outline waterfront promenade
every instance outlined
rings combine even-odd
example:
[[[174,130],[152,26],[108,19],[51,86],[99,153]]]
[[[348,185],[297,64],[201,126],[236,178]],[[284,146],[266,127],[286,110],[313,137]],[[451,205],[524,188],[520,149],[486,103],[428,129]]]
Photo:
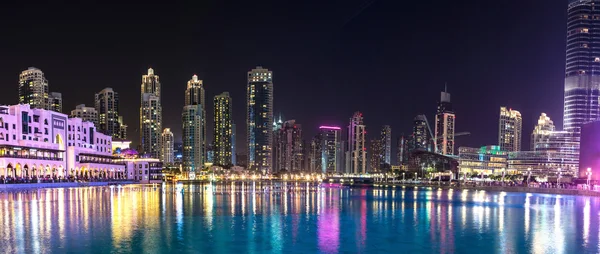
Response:
[[[45,183],[32,183],[10,184],[0,184],[0,190],[13,190],[26,189],[47,188],[65,188],[80,187],[103,186],[113,185],[120,184],[118,185],[132,184],[136,182],[132,181],[93,181],[91,182],[67,182]]]
[[[452,186],[435,183],[416,183],[418,184],[410,183],[378,183],[373,186],[376,187],[415,187],[437,189],[435,188],[443,189],[466,190],[481,190],[495,192],[509,192],[532,193],[564,195],[574,195],[589,196],[600,197],[600,192],[591,190],[572,188],[549,188],[537,187],[515,186],[510,186],[466,185],[460,185]]]

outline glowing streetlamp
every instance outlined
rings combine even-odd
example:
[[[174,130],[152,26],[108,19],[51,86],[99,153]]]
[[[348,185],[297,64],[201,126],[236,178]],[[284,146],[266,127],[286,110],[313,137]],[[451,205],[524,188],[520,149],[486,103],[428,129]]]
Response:
[[[417,180],[417,172],[415,172],[415,183]]]
[[[405,172],[402,173],[403,178],[403,182],[405,182]]]

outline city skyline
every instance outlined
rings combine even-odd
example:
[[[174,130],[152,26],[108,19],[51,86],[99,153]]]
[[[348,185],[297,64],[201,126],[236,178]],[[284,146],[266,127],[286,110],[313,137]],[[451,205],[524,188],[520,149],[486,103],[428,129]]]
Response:
[[[411,133],[411,120],[417,114],[426,114],[430,121],[434,119],[436,101],[444,82],[448,82],[455,110],[460,115],[456,128],[456,132],[469,131],[471,136],[457,138],[455,147],[495,144],[497,128],[493,120],[498,107],[502,105],[520,109],[523,114],[523,129],[532,129],[540,113],[544,112],[553,118],[557,127],[562,130],[562,92],[564,88],[565,3],[545,3],[541,11],[535,3],[518,4],[520,9],[512,8],[513,3],[503,3],[501,8],[490,14],[495,17],[511,12],[517,18],[532,20],[533,24],[544,24],[544,31],[510,38],[526,44],[532,52],[525,54],[527,66],[539,66],[528,72],[524,80],[522,72],[500,71],[504,74],[497,82],[478,74],[474,76],[452,74],[452,68],[433,67],[432,71],[440,74],[415,83],[410,81],[410,75],[401,74],[400,80],[391,82],[389,77],[396,77],[395,73],[378,61],[362,72],[357,72],[358,64],[344,64],[335,69],[327,67],[311,78],[300,75],[302,68],[285,60],[296,55],[272,53],[292,52],[289,47],[270,43],[239,48],[236,45],[234,52],[238,52],[243,48],[263,53],[250,56],[235,54],[236,64],[227,65],[220,61],[213,61],[223,53],[209,53],[197,63],[185,60],[175,68],[165,65],[183,53],[204,52],[184,45],[171,57],[160,51],[134,61],[127,60],[109,66],[122,57],[114,54],[93,54],[89,56],[76,56],[78,52],[83,52],[85,47],[78,46],[68,50],[65,63],[57,64],[49,46],[28,53],[31,47],[21,48],[17,45],[18,58],[9,56],[2,60],[7,68],[0,72],[0,80],[4,84],[15,84],[19,72],[31,66],[41,69],[52,86],[51,90],[63,93],[64,113],[79,104],[94,105],[89,96],[107,86],[113,87],[124,98],[133,98],[122,103],[121,110],[128,128],[128,136],[138,145],[138,125],[135,92],[139,92],[139,76],[145,73],[148,66],[156,69],[165,88],[163,92],[164,127],[171,127],[177,141],[181,139],[180,114],[183,103],[181,96],[182,85],[194,72],[206,83],[207,98],[228,90],[234,99],[234,116],[238,126],[237,153],[244,153],[246,136],[244,122],[245,73],[258,64],[276,72],[274,110],[303,123],[305,138],[316,135],[321,124],[346,126],[348,116],[358,109],[365,114],[368,136],[378,131],[376,126],[389,125],[394,129],[393,140],[401,133]],[[380,54],[367,50],[370,40],[362,44],[358,39],[359,34],[369,33],[380,39],[389,35],[393,41],[399,36],[388,27],[370,32],[365,31],[366,27],[389,21],[401,27],[401,22],[389,13],[377,18],[374,13],[396,5],[378,1],[344,26],[344,22],[359,9],[352,3],[342,6],[325,5],[315,18],[322,19],[327,11],[340,7],[340,11],[333,14],[340,23],[335,40],[324,43],[326,48],[338,45],[343,40],[350,43],[328,57],[326,63],[346,61],[348,52],[359,49],[357,57],[362,60],[367,53]],[[516,46],[509,44],[496,45],[492,55],[478,58],[477,53],[491,48],[484,46],[475,46],[473,56],[477,59],[496,59],[489,64],[516,70],[522,68],[524,64],[511,62],[515,67],[499,64],[515,58],[521,59],[517,51],[502,57],[502,52],[511,52]],[[462,66],[475,60],[461,55],[444,55],[436,59],[447,58],[446,63]],[[456,26],[459,32],[465,33],[480,26],[455,22],[447,25]],[[15,93],[0,95],[3,104],[16,104]],[[372,105],[354,94],[374,98],[376,92],[381,97]],[[408,54],[398,48],[384,47],[390,55]],[[540,19],[525,17],[524,13],[534,8],[542,13],[535,17]],[[386,107],[398,112],[391,118],[379,110]],[[344,73],[357,73],[356,82],[343,77]],[[484,70],[495,77],[493,67],[473,70],[473,74]],[[311,59],[322,50],[305,49]],[[207,123],[208,141],[212,141],[212,123]],[[532,90],[541,88],[548,90],[541,98]],[[324,95],[339,92],[338,99],[331,101]],[[313,103],[304,108],[294,107],[308,99]],[[48,57],[38,58],[34,52],[49,51]],[[109,52],[105,45],[94,43],[100,52]],[[134,49],[131,53],[120,51],[129,59],[139,51]],[[536,49],[536,36],[544,42],[544,46]],[[212,119],[213,110],[208,104],[207,119]],[[423,3],[408,3],[407,7],[422,7]],[[283,11],[282,3],[268,8]],[[498,35],[486,32],[486,36],[507,36],[507,31]],[[78,86],[81,80],[94,77],[83,86]],[[117,20],[124,18],[121,10],[116,12]],[[152,43],[148,47],[159,49],[165,48]],[[465,49],[450,42],[450,48]],[[496,31],[501,28],[492,24],[489,29]],[[523,138],[522,144],[528,144],[529,135]],[[213,43],[208,43],[217,50],[223,48]],[[518,94],[508,93],[511,89],[522,91]],[[324,89],[322,93],[310,94],[317,89]],[[466,16],[465,22],[478,16]],[[483,119],[481,128],[477,128],[479,119]],[[437,23],[429,20],[424,27]],[[367,91],[359,84],[369,84]],[[275,31],[282,33],[281,27],[274,27]],[[319,108],[323,114],[313,114]],[[274,34],[279,40],[284,35]],[[538,98],[530,103],[527,98]],[[174,10],[166,8],[167,15]],[[428,54],[422,60],[432,59]],[[414,68],[408,66],[406,74]],[[439,9],[449,6],[442,3]],[[482,105],[473,109],[472,104]],[[136,28],[136,22],[128,24]],[[325,66],[316,63],[319,69]],[[303,63],[309,59],[298,59]],[[307,27],[315,26],[308,22]],[[59,21],[49,19],[50,23]]]

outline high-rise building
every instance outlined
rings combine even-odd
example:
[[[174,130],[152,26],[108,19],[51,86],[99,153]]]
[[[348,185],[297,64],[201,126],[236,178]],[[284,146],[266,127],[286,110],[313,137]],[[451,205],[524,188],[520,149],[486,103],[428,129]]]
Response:
[[[322,173],[343,173],[343,169],[340,164],[341,156],[341,128],[334,126],[320,126],[319,128],[320,136],[319,141],[321,142],[318,148],[321,150],[321,167]]]
[[[454,155],[454,145],[455,123],[455,115],[452,106],[450,98],[450,92],[449,94],[446,89],[445,91],[441,92],[441,98],[437,108],[437,112],[435,118],[436,125],[435,126],[435,152],[444,155]]]
[[[383,163],[383,156],[384,152],[383,149],[382,140],[380,139],[372,139],[370,143],[371,147],[369,152],[370,156],[369,167],[370,165],[369,172],[371,173],[380,172],[382,167],[381,167]]]
[[[381,143],[383,155],[383,161],[382,163],[389,165],[391,165],[391,151],[392,141],[391,128],[389,125],[385,125],[382,127],[381,134]]]
[[[322,136],[319,134],[312,138],[309,144],[308,145],[309,149],[308,150],[308,158],[307,162],[309,166],[309,171],[315,173],[321,173],[323,172],[322,165],[323,167],[322,158],[322,152],[321,146],[323,142],[321,140]]]
[[[95,108],[98,113],[98,125],[99,131],[114,138],[122,139],[126,139],[126,128],[127,126],[122,123],[122,118],[119,114],[119,98],[118,94],[112,88],[108,87],[103,89],[99,92],[95,94]]]
[[[350,172],[348,173],[358,174],[362,174],[367,172],[367,162],[366,131],[366,127],[363,122],[363,116],[361,112],[355,112],[353,116],[350,120],[350,123],[348,127],[348,152],[350,164],[349,166]]]
[[[531,135],[531,142],[530,149],[535,152],[537,144],[544,142],[548,139],[551,134],[555,131],[555,127],[553,121],[544,113],[542,113],[539,118],[538,121],[537,125],[535,126],[533,131]]]
[[[600,108],[599,104],[600,98],[600,53],[597,49],[600,42],[600,30],[596,28],[600,25],[600,19],[596,18],[600,15],[600,0],[570,0],[568,5],[566,55],[565,85],[564,96],[564,130],[580,133],[582,124],[597,120],[600,116]]]
[[[233,162],[233,129],[232,106],[232,100],[227,91],[214,97],[214,157],[214,164],[222,166],[230,166],[234,165]]]
[[[231,164],[233,165],[237,165],[237,151],[236,146],[237,148],[236,141],[236,124],[235,124],[232,119],[232,126],[231,131],[232,129],[231,142],[231,151],[232,157]]]
[[[498,144],[503,151],[514,152],[521,151],[522,125],[522,118],[520,112],[512,109],[508,109],[505,107],[500,107],[499,129]]]
[[[273,76],[271,71],[270,71],[259,66],[248,72],[247,81],[247,133],[248,155],[248,167],[252,170],[256,170],[267,173],[272,173],[272,154],[273,140],[271,126],[273,122]]]
[[[282,127],[275,131],[274,136],[274,156],[275,160],[274,163],[274,172],[279,172],[284,170],[288,172],[293,172],[302,170],[304,155],[303,151],[302,130],[301,125],[296,123],[295,120],[288,120],[283,123]]]
[[[62,113],[63,103],[62,98],[62,94],[57,92],[51,92],[49,96],[49,107],[48,109],[53,111]]]
[[[46,109],[50,109],[49,92],[49,85],[42,71],[34,67],[30,67],[26,70],[22,71],[19,77],[19,104],[29,104],[33,108]]]
[[[205,151],[204,128],[203,124],[205,116],[201,104],[191,105],[184,106],[182,115],[183,131],[182,135],[183,147],[182,164],[183,162],[183,170],[189,174],[202,170],[206,161],[204,157],[206,156]]]
[[[206,125],[206,115],[205,106],[204,89],[202,80],[198,80],[197,76],[193,74],[192,79],[187,82],[185,94],[185,104],[182,115],[183,131],[183,160],[183,170],[187,172],[194,172],[199,171],[204,167],[204,163],[207,162]]]
[[[431,151],[432,142],[433,136],[429,124],[425,115],[418,115],[414,118],[413,125],[413,131],[410,142],[409,152],[419,150]]]
[[[408,152],[409,148],[408,143],[409,143],[404,134],[401,134],[399,138],[398,136],[397,143],[397,160],[396,164],[399,165],[405,165],[408,161]]]
[[[149,67],[147,75],[142,75],[141,94],[140,123],[140,153],[155,158],[160,158],[161,148],[160,143],[161,139],[160,137],[162,130],[162,116],[161,93],[161,84],[158,75],[155,75],[153,69]],[[103,114],[100,111],[99,114]]]
[[[172,132],[171,133],[170,128],[164,128],[161,137],[162,151],[161,153],[163,165],[168,166],[170,166],[174,164],[174,136]]]
[[[81,118],[85,123],[85,121],[94,123],[95,126],[99,126],[97,124],[98,118],[98,114],[95,108],[91,107],[86,107],[85,104],[81,104],[76,106],[76,109],[72,110],[70,116],[72,118]]]

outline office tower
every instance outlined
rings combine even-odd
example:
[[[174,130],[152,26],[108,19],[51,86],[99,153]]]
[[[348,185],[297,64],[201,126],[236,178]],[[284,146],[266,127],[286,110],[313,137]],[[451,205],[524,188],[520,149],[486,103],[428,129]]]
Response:
[[[70,116],[72,118],[81,118],[85,123],[85,121],[94,123],[94,126],[98,126],[97,124],[98,118],[98,114],[95,108],[91,107],[86,107],[85,104],[81,104],[76,106],[76,109],[72,110]]]
[[[182,165],[183,151],[183,143],[181,142],[174,142],[174,164],[180,166],[178,165]]]
[[[521,151],[522,122],[522,118],[520,112],[515,110],[509,109],[505,107],[500,107],[499,130],[499,134],[498,143],[501,149],[504,151],[512,152]]]
[[[369,165],[370,167],[369,172],[371,173],[380,172],[382,165],[384,161],[383,157],[384,153],[382,142],[383,143],[381,139],[373,139],[371,140],[370,157]]]
[[[396,164],[399,165],[405,165],[408,161],[408,141],[404,135],[405,134],[401,134],[401,135],[397,140],[397,160]]]
[[[142,75],[141,94],[140,123],[140,153],[155,158],[160,158],[161,149],[160,148],[160,137],[162,129],[162,116],[161,93],[161,86],[159,76],[154,74],[154,70],[149,67],[147,75]]]
[[[214,97],[214,148],[214,164],[222,166],[234,166],[232,157],[233,155],[233,135],[232,104],[232,100],[227,91]]]
[[[273,133],[270,128],[273,121],[273,76],[271,71],[270,71],[259,66],[248,72],[247,81],[247,134],[248,156],[249,169],[259,171],[265,173],[271,173],[272,169],[272,159]]]
[[[233,165],[237,165],[237,161],[236,138],[236,125],[237,124],[233,123],[233,117],[232,119],[232,126],[231,145],[231,149],[232,159],[231,164]]]
[[[321,173],[323,172],[322,165],[323,165],[322,160],[322,152],[321,147],[322,143],[321,139],[322,135],[317,135],[311,139],[309,146],[308,157],[309,171],[315,173]]]
[[[413,125],[413,132],[411,138],[409,152],[417,150],[431,151],[432,141],[433,136],[429,124],[425,115],[418,115],[414,118]]]
[[[190,105],[184,106],[182,115],[183,131],[182,135],[183,147],[183,157],[182,155],[183,171],[191,173],[203,170],[205,159],[205,148],[203,144],[205,143],[203,129],[204,131],[203,120],[205,116],[201,105],[197,104],[198,105]]]
[[[435,152],[444,155],[454,155],[454,145],[455,123],[455,115],[452,106],[450,98],[450,94],[446,90],[441,93],[441,98],[438,104],[437,111],[435,118]]]
[[[348,150],[350,158],[350,173],[357,174],[362,174],[367,172],[367,168],[366,166],[367,160],[366,156],[367,152],[365,135],[366,137],[366,127],[363,122],[363,115],[359,112],[355,112],[353,116],[350,120],[350,123],[348,127],[348,142],[349,146]]]
[[[391,165],[391,151],[392,141],[391,128],[389,125],[385,125],[382,127],[381,134],[381,143],[383,156],[383,160],[382,163],[384,163],[388,165]]]
[[[48,109],[53,111],[62,113],[63,102],[62,101],[62,94],[57,92],[51,92],[49,96],[49,107]]]
[[[125,133],[127,126],[122,123],[122,118],[119,114],[119,98],[118,94],[112,88],[108,87],[103,89],[99,92],[95,94],[95,108],[98,113],[98,127],[99,131],[114,138],[123,139],[127,138]]]
[[[197,76],[193,74],[192,79],[187,82],[185,94],[185,104],[182,115],[183,131],[183,171],[192,172],[200,171],[204,167],[204,163],[207,162],[206,125],[206,116],[204,96],[204,89],[202,80],[198,80]]]
[[[161,159],[164,165],[166,166],[170,166],[174,164],[174,136],[172,132],[171,133],[170,128],[164,128],[164,129],[161,136],[161,142],[162,146]]]
[[[536,149],[536,145],[545,142],[549,137],[555,130],[555,127],[552,120],[544,113],[542,113],[539,118],[538,121],[537,125],[535,126],[533,131],[531,135],[531,142],[530,149],[533,151],[537,150]]]
[[[19,104],[29,104],[33,108],[46,109],[50,109],[49,92],[49,86],[44,74],[41,70],[34,67],[30,67],[26,70],[22,71],[19,77]]]
[[[279,172],[284,171],[289,172],[293,172],[302,170],[302,162],[304,158],[303,154],[302,131],[301,125],[296,123],[295,120],[289,120],[284,122],[281,128],[275,131],[274,136],[274,169],[273,167],[274,172]]]
[[[339,168],[340,164],[339,160],[341,160],[340,154],[341,146],[341,128],[334,126],[320,126],[319,129],[320,140],[321,160],[321,167],[322,173],[339,173],[343,172],[343,168]]]
[[[600,95],[600,64],[600,51],[597,50],[597,46],[600,41],[600,30],[596,29],[600,24],[600,19],[597,18],[600,13],[600,1],[596,0],[570,0],[568,5],[566,55],[565,85],[564,96],[564,130],[580,133],[582,124],[597,120],[600,116],[600,109],[599,105]]]
[[[215,162],[214,157],[215,159],[215,153],[213,144],[208,144],[206,147],[206,151],[205,160],[204,158],[205,163],[207,163],[214,164]]]

